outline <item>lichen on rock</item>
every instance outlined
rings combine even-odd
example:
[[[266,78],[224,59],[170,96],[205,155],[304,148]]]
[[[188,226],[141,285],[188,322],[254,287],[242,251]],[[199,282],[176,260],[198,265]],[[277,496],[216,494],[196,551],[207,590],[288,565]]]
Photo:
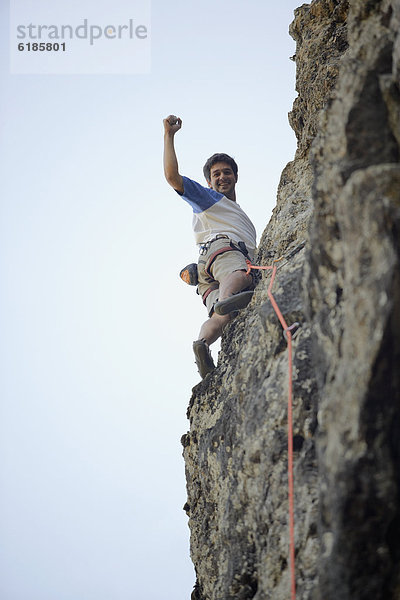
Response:
[[[289,120],[299,141],[295,159],[284,168],[278,190],[277,205],[259,243],[257,263],[266,265],[281,256],[273,292],[287,322],[302,324],[293,341],[295,532],[297,598],[305,600],[394,600],[400,597],[400,341],[400,158],[400,0],[316,0],[297,9],[289,31],[296,41],[297,88],[298,92]],[[267,295],[269,273],[260,276],[252,302],[224,331],[217,369],[194,388],[188,411],[190,431],[182,437],[187,480],[187,511],[191,536],[191,554],[197,576],[193,600],[281,600],[289,598],[287,467],[287,343]]]

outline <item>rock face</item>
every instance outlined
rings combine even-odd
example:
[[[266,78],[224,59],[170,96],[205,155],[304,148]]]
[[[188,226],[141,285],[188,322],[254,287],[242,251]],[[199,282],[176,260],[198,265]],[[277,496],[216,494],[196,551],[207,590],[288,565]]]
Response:
[[[299,141],[295,159],[283,171],[278,191],[277,206],[260,242],[258,264],[269,265],[281,255],[273,293],[288,323],[302,323],[293,341],[294,493],[296,598],[315,600],[400,600],[400,163],[400,0],[316,0],[297,9],[289,31],[296,41],[297,91],[290,122]],[[186,469],[191,552],[197,575],[193,600],[287,600],[290,596],[287,461],[287,395],[288,357],[286,340],[267,295],[270,272],[260,278],[252,302],[225,330],[217,369],[194,388],[188,411],[190,430],[182,439]]]

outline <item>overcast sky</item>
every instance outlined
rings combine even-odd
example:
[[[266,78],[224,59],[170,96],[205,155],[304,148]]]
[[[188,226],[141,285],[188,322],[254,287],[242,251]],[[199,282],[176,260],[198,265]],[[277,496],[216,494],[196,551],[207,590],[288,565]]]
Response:
[[[295,97],[295,64],[288,59],[296,50],[287,30],[298,2],[259,0],[191,3],[186,0],[152,0],[148,42],[151,48],[151,67],[148,73],[102,74],[10,74],[10,53],[17,41],[10,31],[8,1],[1,0],[0,184],[1,188],[0,268],[1,272],[0,525],[0,600],[189,600],[195,578],[189,555],[189,532],[183,506],[187,498],[180,438],[187,430],[186,409],[193,387],[199,380],[190,346],[207,314],[196,292],[177,277],[182,266],[197,259],[191,228],[191,209],[162,179],[162,118],[173,112],[184,120],[176,141],[181,173],[202,182],[202,165],[213,152],[233,154],[239,165],[238,202],[253,220],[259,238],[271,215],[281,170],[294,155],[296,139],[286,119]],[[116,17],[111,0],[97,1],[95,19],[105,24]],[[119,0],[120,21],[135,13],[135,1]],[[41,0],[14,0],[23,3],[32,20]],[[69,2],[84,19],[89,13],[85,12],[85,1]],[[92,48],[92,69],[100,59]]]

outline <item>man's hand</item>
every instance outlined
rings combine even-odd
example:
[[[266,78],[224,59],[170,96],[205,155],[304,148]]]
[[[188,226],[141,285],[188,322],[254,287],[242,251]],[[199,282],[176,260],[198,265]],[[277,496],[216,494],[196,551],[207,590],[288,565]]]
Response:
[[[183,193],[184,189],[182,176],[179,174],[177,157],[176,156],[174,145],[174,139],[175,133],[182,127],[182,120],[174,115],[170,115],[163,120],[164,128],[164,173],[167,181],[174,189],[180,193]]]
[[[174,115],[170,115],[163,120],[165,134],[174,136],[173,135],[180,129],[182,125],[182,120]]]

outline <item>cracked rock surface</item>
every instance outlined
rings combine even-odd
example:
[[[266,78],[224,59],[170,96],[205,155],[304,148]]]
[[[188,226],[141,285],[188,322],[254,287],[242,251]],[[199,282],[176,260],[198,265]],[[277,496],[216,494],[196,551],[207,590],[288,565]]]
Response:
[[[273,215],[261,238],[256,264],[267,264],[280,257],[273,293],[288,324],[301,323],[293,341],[295,534],[297,599],[309,600],[400,600],[400,207],[400,0],[316,0],[297,9],[289,31],[296,41],[297,97],[289,118],[298,140],[297,156],[283,170]],[[183,438],[188,497],[186,506],[191,534],[191,556],[198,576],[192,600],[285,600],[289,599],[287,467],[287,391],[288,361],[287,344],[266,292],[271,274],[267,271],[259,279],[251,304],[234,319],[224,333],[217,369],[194,388],[188,411],[190,430]]]

